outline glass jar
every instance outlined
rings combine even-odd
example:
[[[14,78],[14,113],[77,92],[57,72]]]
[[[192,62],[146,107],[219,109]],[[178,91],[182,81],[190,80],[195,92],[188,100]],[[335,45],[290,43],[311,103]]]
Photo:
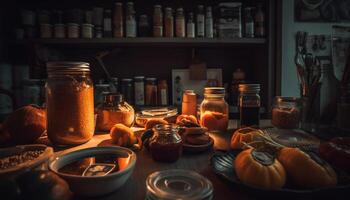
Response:
[[[156,106],[157,104],[157,91],[156,78],[146,78],[145,95],[145,105],[148,106]]]
[[[259,91],[260,93],[260,84],[240,84],[239,87],[239,91],[240,93],[238,99],[238,104],[240,116],[240,124],[239,122],[240,127],[251,126],[259,126],[260,118],[260,103],[261,105]]]
[[[158,171],[153,173],[148,176],[146,180],[146,185],[147,189],[146,196],[146,200],[170,200],[175,199],[198,200],[211,200],[213,197],[213,188],[212,184],[208,179],[197,173],[193,171],[178,169],[170,169],[172,170]]]
[[[175,30],[176,36],[177,37],[185,37],[186,33],[185,35],[185,19],[184,12],[183,8],[178,8],[176,11],[176,18],[175,22],[176,26],[176,32]]]
[[[165,37],[173,37],[174,35],[174,20],[172,8],[168,7],[166,7],[165,10],[164,23],[165,29],[164,33]]]
[[[107,92],[103,94],[104,103],[100,105],[97,108],[97,120],[96,127],[97,125],[97,130],[102,131],[109,131],[115,124],[119,123],[123,124],[128,127],[130,127],[134,124],[135,114],[133,107],[123,100],[123,95],[117,93],[113,93]]]
[[[162,9],[161,5],[156,5],[154,6],[153,19],[153,37],[163,37],[163,16]]]
[[[298,98],[290,97],[282,97],[279,96],[275,97],[274,102],[272,109],[272,119],[271,123],[276,127],[283,129],[294,129],[299,128],[300,124],[301,110],[300,102]]]
[[[201,126],[208,128],[209,131],[226,131],[228,127],[229,113],[229,107],[224,98],[225,96],[225,88],[221,87],[208,87],[204,89],[204,99],[201,104],[200,107],[200,122]]]
[[[134,78],[134,91],[135,105],[137,106],[141,106],[145,105],[145,93],[144,88],[145,90],[144,83],[144,77],[142,76],[137,76],[135,77]]]
[[[132,79],[130,79],[124,78],[126,79],[122,79],[121,90],[121,91],[124,96],[124,100],[130,104],[133,104],[134,102],[134,92]]]
[[[160,125],[156,125],[153,129],[154,134],[150,140],[149,144],[149,148],[152,155],[152,157],[155,161],[166,162],[174,162],[178,160],[182,154],[182,148],[183,142],[180,135],[178,133],[178,128],[176,125],[170,124],[163,125],[159,124]]]
[[[76,145],[84,143],[88,141],[93,137],[95,125],[94,118],[94,97],[93,84],[90,77],[90,69],[88,63],[78,62],[51,62],[47,64],[48,79],[46,83],[47,125],[47,133],[51,142],[57,145]]]

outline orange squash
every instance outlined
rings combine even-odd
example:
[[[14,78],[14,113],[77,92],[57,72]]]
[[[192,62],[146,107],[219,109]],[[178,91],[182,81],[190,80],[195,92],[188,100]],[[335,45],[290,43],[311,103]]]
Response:
[[[176,120],[176,124],[177,124],[183,120],[187,120],[193,123],[198,123],[197,118],[195,116],[191,115],[187,115],[181,114],[183,115],[179,115]]]
[[[127,147],[131,147],[133,145],[138,142],[138,141],[132,130],[128,127],[123,124],[117,124],[113,126],[110,131],[110,135],[113,143],[119,146]]]
[[[304,152],[297,148],[289,148],[285,147],[280,150],[278,154],[278,159],[284,167],[288,175],[292,179],[293,183],[300,187],[305,188],[312,188],[331,187],[337,185],[337,176],[335,172],[329,164],[322,160],[315,154],[308,154]]]
[[[230,145],[232,149],[242,149],[244,146],[243,142],[244,143],[249,143],[251,142],[258,137],[259,137],[259,133],[258,130],[250,127],[246,127],[244,128],[243,128],[236,130],[232,136]]]
[[[234,165],[235,171],[239,180],[248,185],[269,189],[277,189],[283,187],[286,181],[286,174],[284,169],[280,162],[276,159],[270,154],[266,152],[260,151],[253,149],[247,149],[238,154],[238,155],[234,161]]]

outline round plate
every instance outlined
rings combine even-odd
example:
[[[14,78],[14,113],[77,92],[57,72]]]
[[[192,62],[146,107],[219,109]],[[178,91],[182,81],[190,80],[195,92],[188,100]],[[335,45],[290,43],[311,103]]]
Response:
[[[208,143],[203,145],[193,145],[184,143],[183,146],[183,150],[187,152],[196,153],[203,152],[208,150],[212,148],[214,144],[214,140],[210,137],[209,137],[210,139]]]
[[[236,157],[241,151],[216,151],[211,158],[211,166],[214,172],[225,179],[232,183],[239,185],[251,191],[258,192],[269,195],[283,195],[281,196],[290,195],[295,195],[297,196],[301,195],[304,197],[308,195],[323,194],[331,194],[335,195],[340,194],[345,195],[350,193],[350,184],[349,175],[339,174],[338,172],[338,182],[342,182],[342,184],[335,187],[330,188],[308,189],[299,189],[294,186],[294,188],[289,182],[283,188],[275,190],[270,190],[254,186],[243,184],[238,178],[235,172],[233,164]],[[346,176],[347,184],[339,180],[345,178],[342,176]]]

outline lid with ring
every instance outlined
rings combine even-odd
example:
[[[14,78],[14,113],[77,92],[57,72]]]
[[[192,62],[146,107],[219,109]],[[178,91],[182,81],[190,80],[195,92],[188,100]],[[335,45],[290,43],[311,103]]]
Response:
[[[239,91],[243,93],[243,92],[252,93],[259,93],[260,91],[260,84],[239,84]]]
[[[177,170],[168,170],[155,172],[148,176],[146,180],[147,191],[147,195],[146,199],[151,200],[159,199],[166,200],[175,199],[198,200],[211,200],[213,196],[213,188],[212,184],[208,179],[197,173],[193,171],[176,169]]]
[[[83,62],[48,62],[47,65],[47,70],[48,74],[65,73],[73,73],[86,72],[90,72],[90,70],[89,63]]]

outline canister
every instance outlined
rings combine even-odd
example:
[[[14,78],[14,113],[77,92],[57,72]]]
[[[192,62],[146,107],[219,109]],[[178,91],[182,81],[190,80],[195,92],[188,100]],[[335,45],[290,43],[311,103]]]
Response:
[[[82,38],[92,38],[93,36],[93,27],[95,27],[91,24],[82,24]]]
[[[43,23],[41,24],[40,25],[40,37],[43,38],[51,38],[52,36],[52,26],[51,24]]]
[[[79,38],[80,33],[79,24],[73,23],[68,23],[67,26],[67,37],[70,38]]]
[[[54,27],[54,37],[57,38],[64,38],[66,37],[65,30],[65,25],[63,24],[55,24]]]

